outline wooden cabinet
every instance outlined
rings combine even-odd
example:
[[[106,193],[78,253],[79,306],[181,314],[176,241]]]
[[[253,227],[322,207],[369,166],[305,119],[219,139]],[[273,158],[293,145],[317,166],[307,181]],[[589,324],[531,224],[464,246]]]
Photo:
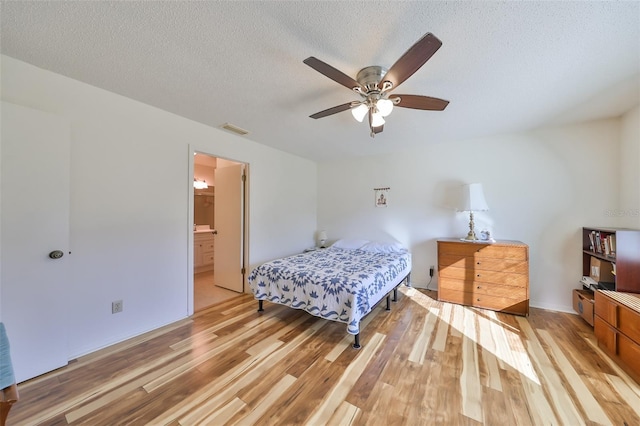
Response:
[[[590,276],[594,277],[592,265],[597,265],[603,276],[607,270],[607,278],[596,287],[601,289],[612,290],[623,292],[640,293],[640,230],[613,228],[584,227],[582,231],[583,276]],[[615,275],[610,275],[609,271],[615,266]]]
[[[204,232],[202,233],[194,233],[194,272],[196,273],[214,270],[214,236],[213,232]]]
[[[473,243],[452,239],[437,240],[438,254],[438,300],[521,315],[529,315],[529,266],[528,245],[518,241],[500,241],[493,243]]]
[[[604,351],[637,381],[640,382],[640,295],[603,290],[597,290],[595,294],[595,310],[594,331],[599,347]]]

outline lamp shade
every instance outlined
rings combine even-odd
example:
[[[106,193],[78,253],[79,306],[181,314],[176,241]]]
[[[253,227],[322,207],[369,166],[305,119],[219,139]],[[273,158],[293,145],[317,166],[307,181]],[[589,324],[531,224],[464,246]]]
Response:
[[[373,127],[377,127],[381,126],[385,124],[385,121],[382,116],[379,112],[373,112],[372,115],[371,126]]]
[[[367,106],[365,104],[361,104],[356,107],[351,109],[351,112],[353,116],[357,121],[362,122],[364,118],[369,110]]]
[[[384,117],[388,116],[392,111],[394,105],[392,101],[388,99],[379,99],[376,104],[376,106],[380,114]]]
[[[480,183],[474,183],[472,184],[467,184],[463,186],[461,208],[458,210],[463,211],[485,211],[490,210],[486,202],[483,191],[482,184]]]

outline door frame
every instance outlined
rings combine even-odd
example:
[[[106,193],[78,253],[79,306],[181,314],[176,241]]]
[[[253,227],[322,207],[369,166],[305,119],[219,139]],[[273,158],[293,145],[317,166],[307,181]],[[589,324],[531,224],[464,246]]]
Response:
[[[194,315],[194,245],[193,224],[195,214],[194,209],[194,197],[193,184],[195,168],[194,154],[197,153],[227,160],[245,165],[245,177],[243,196],[243,217],[242,250],[243,256],[242,263],[242,267],[245,271],[243,279],[243,288],[246,293],[247,286],[248,265],[250,265],[249,256],[249,210],[250,176],[250,164],[240,160],[219,155],[207,149],[197,149],[189,143],[188,148],[188,172],[187,176],[188,214],[188,220],[186,225],[187,237],[187,312],[188,316]]]

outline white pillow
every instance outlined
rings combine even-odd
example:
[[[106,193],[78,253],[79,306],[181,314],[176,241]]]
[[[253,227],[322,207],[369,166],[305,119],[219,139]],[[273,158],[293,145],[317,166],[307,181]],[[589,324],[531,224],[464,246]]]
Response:
[[[408,251],[401,243],[397,242],[387,242],[373,241],[366,244],[360,248],[360,250],[378,253],[399,253]]]
[[[365,245],[370,242],[368,240],[356,239],[340,239],[333,244],[332,247],[354,250],[359,249]]]

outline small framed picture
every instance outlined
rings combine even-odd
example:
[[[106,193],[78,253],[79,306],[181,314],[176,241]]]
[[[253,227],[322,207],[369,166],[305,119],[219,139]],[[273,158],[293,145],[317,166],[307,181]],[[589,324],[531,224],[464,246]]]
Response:
[[[375,199],[375,206],[378,207],[387,207],[388,205],[388,196],[389,188],[376,188],[374,189]]]

